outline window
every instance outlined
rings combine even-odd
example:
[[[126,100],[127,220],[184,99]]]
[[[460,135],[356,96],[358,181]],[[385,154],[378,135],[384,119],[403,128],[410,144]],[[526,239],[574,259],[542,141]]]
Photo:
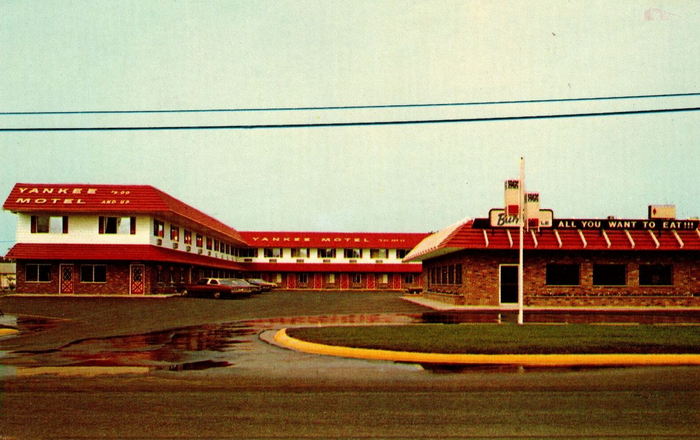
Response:
[[[318,258],[335,258],[336,256],[336,249],[334,248],[328,248],[326,249],[318,249]]]
[[[546,264],[546,285],[567,286],[576,286],[580,284],[580,272],[578,264]]]
[[[106,265],[82,265],[80,272],[80,281],[87,283],[106,283]]]
[[[50,233],[55,234],[64,233],[68,233],[68,216],[57,216],[33,215],[30,220],[31,224],[31,233]]]
[[[396,258],[398,259],[402,259],[408,254],[409,250],[405,249],[396,249]]]
[[[384,259],[388,258],[388,249],[371,249],[370,252],[370,258],[375,259]]]
[[[170,240],[175,242],[179,242],[179,231],[180,231],[179,227],[172,225],[171,224],[170,233]]]
[[[626,285],[626,266],[623,264],[593,264],[593,285],[600,285],[611,286],[622,285]]]
[[[267,258],[282,258],[282,248],[265,248],[264,251],[264,257]]]
[[[153,236],[158,237],[163,238],[164,236],[164,222],[158,220],[154,220]]]
[[[673,265],[639,265],[639,284],[642,286],[659,286],[664,285],[668,286],[673,285]]]
[[[259,251],[255,248],[239,248],[238,253],[239,257],[248,258],[256,258]]]
[[[292,258],[308,258],[309,256],[309,248],[292,248],[291,250],[291,254]]]
[[[192,243],[192,232],[189,230],[185,229],[184,232],[184,243],[187,245],[191,245]]]
[[[414,282],[414,275],[412,274],[405,274],[403,277],[403,283],[406,284],[413,284]]]
[[[209,237],[207,237],[206,240],[206,249],[208,250],[212,250],[213,244],[213,239]]]
[[[382,274],[378,274],[377,278],[377,282],[380,284],[388,284],[389,277],[388,274],[384,273]]]
[[[100,216],[98,219],[98,226],[99,234],[135,234],[135,217],[110,217]]]
[[[328,284],[335,284],[336,280],[336,274],[334,273],[327,273],[325,277],[325,282]]]
[[[354,284],[360,284],[362,281],[362,274],[358,273],[355,273],[351,274],[351,283]]]
[[[196,234],[196,246],[201,248],[203,245],[203,236],[200,234]]]
[[[51,266],[48,264],[27,264],[25,267],[25,280],[28,282],[51,282]]]
[[[362,258],[362,249],[355,248],[353,249],[344,249],[344,258],[349,259],[358,259]]]
[[[298,284],[302,285],[306,285],[308,282],[308,274],[306,273],[299,273],[298,272],[297,277]]]
[[[462,284],[462,266],[461,264],[457,264],[456,266],[455,264],[455,284],[460,285]]]

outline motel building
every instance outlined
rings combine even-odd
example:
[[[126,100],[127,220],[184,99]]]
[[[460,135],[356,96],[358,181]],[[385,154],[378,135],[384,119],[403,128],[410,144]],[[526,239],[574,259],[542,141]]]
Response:
[[[666,205],[648,207],[647,217],[638,219],[558,219],[552,210],[539,209],[539,194],[526,194],[523,211],[513,200],[511,192],[517,192],[518,181],[507,181],[504,209],[492,209],[487,217],[464,220],[428,236],[407,255],[406,261],[423,262],[424,296],[452,304],[482,306],[518,306],[518,271],[521,221],[524,227],[523,236],[523,302],[525,306],[546,307],[561,307],[700,306],[700,221],[675,219],[675,207]],[[526,221],[521,220],[520,212],[527,213]]]
[[[23,293],[63,294],[128,294],[135,295],[173,293],[182,284],[194,282],[201,277],[259,277],[276,282],[283,289],[357,289],[370,290],[401,289],[421,286],[421,262],[403,262],[407,253],[428,234],[387,233],[257,232],[241,232],[151,186],[141,185],[17,184],[11,191],[2,208],[17,214],[16,243],[5,256],[16,263],[16,292]]]

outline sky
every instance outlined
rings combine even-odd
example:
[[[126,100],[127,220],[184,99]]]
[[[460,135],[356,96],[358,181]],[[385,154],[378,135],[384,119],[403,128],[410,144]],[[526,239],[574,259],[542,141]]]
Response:
[[[700,107],[700,95],[635,99],[467,105],[306,110],[259,110],[266,109],[551,100],[638,95],[700,94],[700,3],[693,1],[350,1],[43,1],[39,9],[34,2],[7,0],[0,2],[0,128],[233,125],[455,119]],[[540,192],[541,207],[553,209],[555,218],[645,218],[649,204],[676,204],[679,219],[700,216],[700,111],[551,119],[501,120],[456,123],[260,129],[0,132],[0,193],[4,201],[15,183],[96,183],[153,185],[239,230],[430,232],[467,217],[486,217],[489,209],[503,206],[503,181],[518,177],[520,156],[525,158],[526,190]],[[165,113],[16,114],[26,112],[185,110],[258,109],[254,111]],[[0,255],[15,242],[16,215],[0,213]]]

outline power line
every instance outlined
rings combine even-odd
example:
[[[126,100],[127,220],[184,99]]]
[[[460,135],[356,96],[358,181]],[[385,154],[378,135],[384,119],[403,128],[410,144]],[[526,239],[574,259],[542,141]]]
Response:
[[[458,123],[511,121],[520,120],[577,118],[584,117],[597,117],[686,112],[699,111],[700,107],[687,107],[683,108],[670,108],[582,113],[575,113],[536,115],[524,115],[493,117],[441,119],[398,120],[388,121],[366,121],[344,122],[310,123],[276,124],[215,125],[187,125],[165,126],[118,126],[96,127],[34,127],[0,128],[0,132],[45,132],[110,131],[161,131],[184,130],[234,130],[275,129],[310,128],[334,127],[379,126]]]
[[[73,111],[40,111],[18,112],[0,112],[0,116],[56,115],[106,114],[135,114],[182,113],[249,112],[284,111],[311,111],[373,109],[402,108],[445,107],[490,105],[520,104],[594,101],[636,99],[648,99],[682,97],[700,96],[700,92],[691,92],[687,93],[632,95],[572,98],[535,99],[527,100],[504,100],[444,103],[364,105],[291,107],[241,108],[188,109],[140,110],[95,110]]]

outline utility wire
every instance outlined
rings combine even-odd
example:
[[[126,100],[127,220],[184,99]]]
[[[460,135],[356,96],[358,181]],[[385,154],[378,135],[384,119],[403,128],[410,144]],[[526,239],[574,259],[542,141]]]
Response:
[[[366,121],[344,122],[310,123],[270,124],[222,125],[187,125],[165,126],[117,126],[95,127],[34,127],[0,128],[0,132],[45,132],[110,131],[161,131],[184,130],[241,130],[264,129],[281,129],[304,128],[373,126],[461,123],[510,121],[519,120],[576,118],[585,117],[598,117],[686,112],[700,111],[700,107],[686,107],[684,108],[671,108],[617,111],[580,113],[572,113],[537,115],[524,115],[492,117],[441,119],[396,120],[388,121]]]
[[[403,108],[443,107],[518,104],[541,103],[572,102],[613,100],[665,98],[700,96],[700,92],[690,92],[687,93],[632,95],[573,98],[535,99],[529,100],[511,100],[444,103],[404,104],[369,105],[328,106],[308,107],[279,107],[257,108],[232,108],[210,109],[176,109],[154,110],[110,110],[60,111],[0,112],[0,116],[37,115],[62,115],[85,114],[135,114],[180,113],[235,112],[295,111],[336,110]]]

